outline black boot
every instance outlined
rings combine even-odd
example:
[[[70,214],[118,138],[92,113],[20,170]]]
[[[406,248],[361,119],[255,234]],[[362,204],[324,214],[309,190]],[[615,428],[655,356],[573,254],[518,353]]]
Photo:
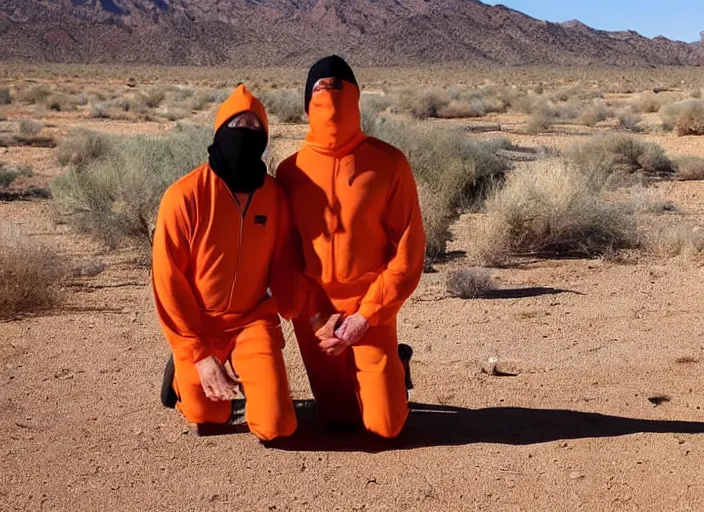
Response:
[[[162,384],[160,398],[162,405],[167,408],[175,408],[178,398],[173,386],[175,374],[175,369],[173,355],[171,355],[168,360],[165,367]]]
[[[406,391],[407,389],[407,400],[409,396],[409,391],[414,388],[411,377],[410,363],[413,353],[413,349],[408,345],[403,343],[398,345],[398,355],[402,362],[404,368]]]

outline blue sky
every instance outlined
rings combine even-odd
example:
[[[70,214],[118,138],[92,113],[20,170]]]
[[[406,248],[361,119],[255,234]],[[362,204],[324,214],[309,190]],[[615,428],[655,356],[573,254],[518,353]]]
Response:
[[[484,2],[492,5],[501,4],[520,11],[537,18],[555,22],[560,22],[577,19],[595,28],[605,30],[621,30],[632,29],[648,37],[662,35],[671,39],[693,42],[700,39],[700,32],[704,31],[704,0],[513,0],[491,1]]]

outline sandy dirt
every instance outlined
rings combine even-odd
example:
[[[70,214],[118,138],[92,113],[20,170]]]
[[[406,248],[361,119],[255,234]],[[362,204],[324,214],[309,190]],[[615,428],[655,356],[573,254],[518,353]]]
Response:
[[[500,288],[488,299],[463,301],[446,297],[444,282],[448,271],[467,264],[461,253],[470,249],[473,235],[471,215],[455,225],[454,259],[426,276],[399,318],[400,339],[414,347],[412,415],[400,439],[388,443],[357,433],[329,433],[316,426],[309,388],[294,339],[289,338],[286,353],[292,391],[299,410],[299,431],[290,441],[266,449],[249,433],[199,438],[175,411],[164,409],[157,398],[168,350],[153,313],[148,274],[129,250],[110,251],[93,240],[56,223],[50,200],[0,202],[0,222],[9,221],[72,259],[75,265],[103,262],[107,269],[95,278],[75,277],[67,283],[64,305],[48,314],[0,323],[0,510],[114,510],[369,511],[376,510],[507,511],[704,511],[704,385],[701,380],[704,357],[704,284],[704,271],[698,261],[637,256],[624,263],[608,260],[525,260],[514,266],[491,271]],[[114,133],[160,133],[169,124],[108,122],[57,116],[48,129],[64,133],[79,125]],[[697,222],[703,221],[704,184],[675,182],[659,185],[657,189]],[[32,164],[40,182],[61,173],[49,149],[8,148],[0,153],[2,161]],[[672,153],[704,156],[704,139],[649,135]],[[518,145],[562,147],[576,138],[558,134],[535,136],[510,134]],[[494,377],[480,371],[491,356],[520,369],[518,377]],[[304,133],[301,129],[277,125],[274,135],[293,152]]]

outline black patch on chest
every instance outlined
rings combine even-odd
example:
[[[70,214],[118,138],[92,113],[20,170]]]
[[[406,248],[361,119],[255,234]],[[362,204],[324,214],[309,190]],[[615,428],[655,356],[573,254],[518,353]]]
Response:
[[[265,215],[255,215],[254,222],[256,224],[260,225],[265,226],[267,222],[267,216]]]

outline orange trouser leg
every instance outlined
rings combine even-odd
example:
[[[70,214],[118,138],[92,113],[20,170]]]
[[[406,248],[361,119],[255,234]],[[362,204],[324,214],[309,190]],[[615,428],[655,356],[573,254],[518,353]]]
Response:
[[[318,417],[321,422],[328,425],[362,425],[361,415],[356,388],[354,361],[352,352],[348,351],[337,357],[329,356],[322,352],[318,345],[320,341],[314,334],[307,322],[293,321],[294,329],[301,354],[307,373],[312,393],[316,402]]]
[[[261,439],[267,441],[292,435],[298,427],[290,391],[288,379],[282,352],[283,336],[278,318],[272,320],[255,322],[249,325],[237,336],[232,356],[232,364],[242,383],[246,401],[246,410],[245,417],[251,432]]]
[[[393,438],[399,435],[405,424],[409,414],[404,376],[404,369],[398,354],[398,346],[395,322],[390,325],[370,328],[360,342],[354,345],[351,351],[354,355],[359,398],[365,429],[385,438]]]
[[[231,402],[211,401],[204,393],[198,372],[194,364],[189,361],[182,360],[175,356],[174,360],[175,366],[175,378],[174,387],[179,399],[176,406],[189,423],[200,424],[210,423],[221,424],[228,422],[231,411]],[[216,357],[222,361],[226,361],[226,351],[222,350]]]
[[[394,438],[400,433],[408,417],[409,412],[406,394],[403,366],[398,356],[396,325],[370,328],[361,341],[338,357],[325,355],[318,347],[319,341],[305,323],[293,322],[300,349],[321,420],[327,423],[359,423],[360,419],[367,430],[383,437]]]

